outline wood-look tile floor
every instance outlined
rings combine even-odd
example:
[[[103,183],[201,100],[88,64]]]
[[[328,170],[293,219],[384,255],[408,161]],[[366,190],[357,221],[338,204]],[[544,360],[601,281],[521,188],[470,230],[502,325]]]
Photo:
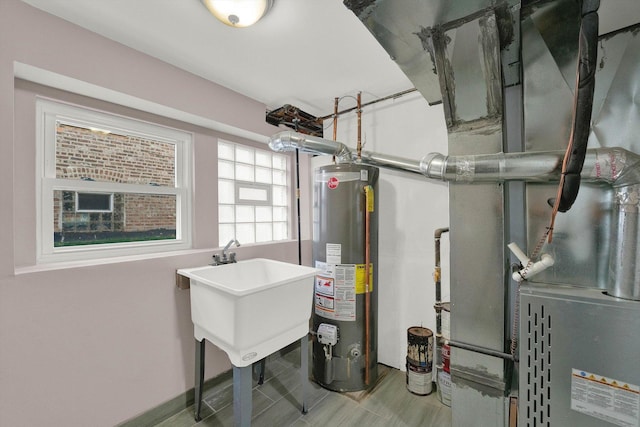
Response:
[[[379,365],[379,379],[371,392],[349,393],[338,393],[329,391],[312,382],[308,400],[309,409],[307,414],[301,414],[299,347],[283,355],[276,354],[267,358],[265,381],[261,386],[255,385],[252,392],[253,405],[252,426],[256,427],[307,426],[409,426],[432,427],[451,426],[451,409],[440,402],[435,392],[427,396],[420,396],[410,393],[406,386],[406,373],[383,365]],[[232,380],[230,379],[204,394],[204,402],[201,412],[202,421],[195,423],[194,418],[194,407],[192,406],[165,420],[156,426],[168,427],[215,426],[233,426]]]

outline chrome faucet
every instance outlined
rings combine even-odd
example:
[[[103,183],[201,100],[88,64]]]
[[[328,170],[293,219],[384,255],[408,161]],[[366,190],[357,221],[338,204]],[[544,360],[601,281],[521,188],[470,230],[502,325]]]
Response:
[[[213,261],[212,265],[216,265],[232,263],[236,263],[236,256],[235,252],[227,252],[233,243],[236,247],[240,247],[242,245],[235,239],[231,239],[222,250],[222,254],[214,254],[213,257],[214,261]]]
[[[228,249],[229,249],[232,244],[235,244],[236,248],[241,246],[239,242],[235,239],[231,239],[223,249],[222,254],[222,260],[224,261],[228,259],[228,256],[231,261],[229,262],[235,262],[235,253],[231,253],[227,254]]]

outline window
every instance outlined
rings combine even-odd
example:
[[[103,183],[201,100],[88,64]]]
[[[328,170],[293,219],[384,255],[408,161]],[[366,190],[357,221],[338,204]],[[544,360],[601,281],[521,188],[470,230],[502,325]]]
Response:
[[[84,193],[76,192],[75,197],[76,204],[75,211],[78,212],[113,212],[113,193],[109,194],[93,193]]]
[[[243,244],[275,241],[289,239],[289,191],[288,156],[220,140],[218,144],[219,245],[224,246],[230,240],[234,238]]]
[[[39,98],[37,102],[38,134],[37,166],[39,175],[38,186],[38,261],[50,262],[94,258],[182,249],[190,247],[190,157],[191,135],[185,132],[149,123]]]

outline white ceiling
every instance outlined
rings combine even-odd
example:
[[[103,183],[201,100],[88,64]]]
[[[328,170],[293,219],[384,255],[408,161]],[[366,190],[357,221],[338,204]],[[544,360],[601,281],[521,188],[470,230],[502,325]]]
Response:
[[[231,28],[217,21],[198,0],[22,0],[27,3],[97,33],[262,102],[269,110],[289,103],[315,116],[329,115],[333,110],[334,98],[362,93],[363,102],[411,89],[413,85],[354,14],[344,6],[342,0],[277,0],[268,14],[255,26],[242,29]],[[601,34],[636,23],[640,20],[640,0],[601,0],[600,15]],[[340,104],[341,109],[355,106],[351,98]]]
[[[97,33],[262,102],[269,110],[289,103],[317,117],[333,112],[334,98],[362,93],[363,102],[412,88],[412,84],[353,13],[344,6],[341,0],[276,0],[270,12],[253,27],[238,29],[227,26],[216,20],[198,0],[22,0],[27,3]],[[340,108],[350,108],[356,103],[346,99]]]

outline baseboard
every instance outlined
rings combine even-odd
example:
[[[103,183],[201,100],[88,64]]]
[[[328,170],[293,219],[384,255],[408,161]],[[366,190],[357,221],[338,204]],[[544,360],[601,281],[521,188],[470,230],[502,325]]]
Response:
[[[154,426],[187,408],[194,404],[195,400],[195,389],[191,388],[178,396],[151,409],[137,416],[118,425],[118,427],[149,427]],[[232,379],[232,370],[228,370],[219,375],[204,382],[203,387],[203,394],[209,390],[227,381]]]
[[[194,404],[195,400],[195,389],[191,388],[178,396],[153,408],[118,425],[117,427],[152,427],[178,413]],[[205,381],[203,385],[203,395],[212,389],[227,381],[232,381],[233,377],[233,370],[231,369],[213,378]],[[279,357],[284,355],[300,346],[300,341],[298,340],[276,352],[272,356]]]

